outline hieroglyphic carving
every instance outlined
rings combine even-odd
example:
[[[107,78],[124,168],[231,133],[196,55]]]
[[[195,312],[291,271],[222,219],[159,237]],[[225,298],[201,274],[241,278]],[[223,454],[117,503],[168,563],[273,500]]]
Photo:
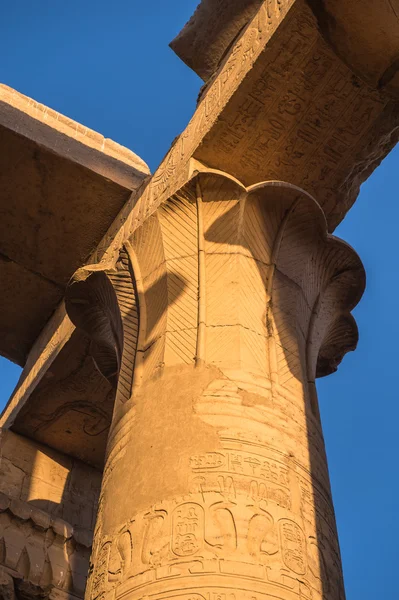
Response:
[[[167,545],[160,534],[164,529],[165,520],[169,514],[164,510],[154,510],[144,515],[146,523],[141,553],[141,559],[144,565],[159,566],[162,562],[162,556],[165,555]]]
[[[204,518],[203,509],[200,505],[190,502],[182,504],[175,509],[172,515],[172,523],[171,546],[172,552],[178,556],[190,556],[199,552],[202,547],[202,540],[204,537]]]
[[[321,227],[300,220],[313,215],[320,225],[321,214],[310,201],[301,213],[297,197],[292,203],[276,202],[272,211],[267,194],[253,203],[254,193],[238,183],[239,192],[232,202],[232,229],[254,239],[254,231],[246,221],[246,205],[257,204],[254,213],[261,223],[260,240],[265,260],[254,252],[254,247],[235,239],[233,253],[231,238],[222,244],[218,234],[224,228],[227,202],[220,212],[221,228],[207,241],[219,247],[207,259],[213,293],[219,280],[220,299],[229,297],[223,282],[230,280],[232,293],[224,307],[216,293],[208,302],[213,322],[209,324],[208,362],[235,377],[240,370],[252,374],[263,394],[227,382],[223,371],[212,389],[187,398],[188,409],[181,420],[197,419],[208,426],[207,434],[220,437],[206,452],[198,439],[200,461],[185,482],[187,494],[165,494],[158,505],[137,514],[119,531],[98,532],[99,544],[90,597],[103,598],[111,588],[126,584],[137,588],[135,595],[168,598],[228,600],[292,594],[309,599],[313,590],[319,597],[326,591],[336,598],[326,566],[336,562],[337,551],[329,546],[318,510],[308,510],[318,504],[331,520],[322,442],[315,425],[317,411],[307,396],[307,383],[312,383],[326,336],[324,325],[333,307],[346,316],[354,301],[331,291],[330,281],[338,281],[337,263],[352,272],[361,269],[349,251],[337,252],[335,264],[325,246],[334,247],[323,222]],[[246,77],[292,2],[267,0],[244,32],[237,39],[215,79],[204,94],[192,123],[177,141],[108,249],[109,236],[97,254],[114,253],[131,228],[143,223],[158,204],[176,195],[158,214],[158,226],[176,198],[181,210],[180,186],[193,176],[187,161],[202,141],[201,152],[208,150],[206,137],[225,104],[231,105],[219,120],[220,132],[215,127],[217,152],[231,162],[237,157],[247,185],[264,167],[268,177],[281,177],[282,171],[292,182],[299,173],[307,190],[323,189],[322,201],[329,211],[336,201],[333,184],[342,181],[346,158],[381,112],[385,101],[378,93],[373,94],[347,69],[342,67],[319,39],[315,19],[310,19],[307,5],[299,1],[283,25],[279,48],[272,42],[264,54],[272,59],[253,86],[253,92],[232,97],[244,78],[252,85],[251,77]],[[162,379],[165,365],[170,366],[171,333],[176,334],[179,359],[191,366],[197,302],[195,260],[186,261],[183,275],[183,260],[195,258],[197,247],[188,257],[178,256],[181,272],[172,271],[170,254],[143,282],[143,296],[158,296],[158,310],[147,310],[144,344],[138,346],[150,380],[156,374]],[[116,358],[104,372],[113,383],[117,373],[125,405],[130,397],[138,331],[138,312],[131,336],[124,322],[125,338],[133,342],[124,367],[120,336],[110,336]],[[130,419],[116,421],[117,434],[112,438],[103,486],[112,485],[112,471],[126,467],[131,439],[124,437],[137,414],[132,406]],[[348,343],[336,349],[330,327],[328,334],[329,351],[322,357],[328,368],[340,361]],[[289,468],[254,451],[255,443],[271,452],[281,447]],[[214,574],[198,593],[180,593],[191,586],[194,575]],[[348,329],[352,348],[357,340],[353,322],[347,318]],[[327,107],[313,106],[308,98],[327,97]],[[256,132],[260,151],[252,149],[250,131]],[[130,292],[125,303],[126,313],[135,308]],[[239,347],[236,369],[231,369],[233,350]],[[195,218],[186,221],[192,241]],[[171,311],[185,302],[186,314]],[[188,462],[182,451],[182,465],[189,472]],[[222,439],[236,447],[218,447]],[[26,552],[21,559],[21,570],[26,569]],[[121,216],[122,221],[133,206],[131,202]],[[168,586],[169,581],[180,578],[186,581]],[[142,404],[137,411],[144,427]],[[187,436],[195,439],[195,423]],[[285,227],[294,212],[294,226]],[[172,212],[168,228],[176,217],[178,210]],[[228,574],[229,584],[217,585]],[[301,467],[305,486],[298,482]],[[233,292],[239,282],[241,297]],[[120,329],[117,318],[110,329]],[[251,301],[245,304],[243,287]],[[314,559],[315,547],[323,558]],[[264,113],[269,121],[260,126]],[[163,243],[167,240],[164,218]],[[134,551],[142,558],[133,562]],[[158,457],[167,463],[167,453]]]
[[[370,128],[384,111],[390,113],[388,97],[370,88],[336,57],[320,34],[311,11],[297,2],[279,30],[279,44],[268,46],[268,50],[255,64],[249,77],[243,82],[239,91],[224,110],[224,115],[205,137],[203,144],[196,150],[195,157],[207,164],[221,169],[228,168],[231,173],[248,184],[260,179],[286,179],[317,195],[329,218],[335,209],[334,203],[340,202],[339,210],[345,210],[355,199],[358,189],[341,186],[344,180],[353,178],[356,173],[344,174],[348,168],[354,148],[367,143],[365,139],[376,139]],[[334,185],[341,188],[340,198],[334,191]]]
[[[101,466],[104,459],[104,453],[107,435],[111,418],[114,393],[109,383],[98,372],[89,353],[89,341],[82,333],[75,330],[68,343],[38,386],[32,391],[29,402],[25,407],[21,408],[14,426],[15,431],[44,443],[76,458],[89,461],[91,465]]]
[[[111,549],[111,542],[106,542],[101,548],[100,552],[96,556],[96,569],[92,578],[91,587],[91,596],[92,600],[103,600],[105,593],[105,587],[107,583],[108,577],[109,557]]]
[[[49,428],[67,415],[72,418],[73,413],[79,413],[82,417],[82,429],[85,434],[91,436],[99,435],[109,428],[110,408],[107,404],[103,405],[99,402],[95,404],[87,398],[90,393],[95,398],[106,399],[110,389],[108,383],[101,378],[93,367],[91,357],[87,355],[76,372],[69,373],[54,384],[50,379],[49,385],[43,385],[38,391],[43,406],[42,410],[38,410],[29,418],[29,427],[35,434]],[[35,394],[32,394],[32,402],[35,401]]]
[[[227,59],[220,68],[218,75],[206,90],[194,115],[185,130],[175,142],[155,173],[150,183],[146,183],[124,208],[111,229],[106,234],[91,258],[94,262],[115,260],[118,249],[125,239],[153,213],[159,205],[179,189],[188,178],[189,162],[195,150],[217,119],[220,112],[237,89],[245,76],[251,68],[278,27],[289,13],[294,0],[274,1],[271,5],[269,0],[268,5],[263,4],[246,29],[234,45]]]
[[[150,513],[137,515],[112,542],[106,538],[98,556],[91,596],[93,600],[103,597],[119,583],[134,599],[144,585],[150,592],[151,585],[162,584],[163,598],[168,597],[172,589],[179,590],[179,597],[190,584],[191,578],[200,573],[211,575],[215,578],[228,574],[231,582],[233,578],[238,580],[233,589],[236,594],[240,588],[240,578],[244,576],[253,593],[256,580],[264,586],[277,586],[283,590],[291,590],[299,598],[312,598],[312,590],[320,590],[320,581],[326,574],[319,569],[327,568],[323,557],[323,567],[319,567],[313,546],[315,538],[311,537],[307,543],[301,527],[291,518],[282,518],[277,523],[270,511],[256,505],[244,507],[239,500],[235,502],[207,501],[205,492],[205,505],[195,493],[190,501],[163,503]],[[286,568],[281,569],[281,560]],[[124,542],[125,551],[121,549]]]
[[[246,452],[233,451],[224,453],[208,453],[204,455],[191,456],[191,463],[193,473],[191,487],[192,491],[201,492],[217,492],[229,488],[235,497],[237,492],[245,492],[248,498],[256,499],[274,503],[285,508],[290,508],[291,504],[289,489],[288,470],[286,466],[267,459],[263,456]]]
[[[282,554],[283,560],[286,566],[297,574],[303,575],[306,571],[306,557],[305,540],[304,535],[297,523],[288,519],[282,519],[279,523]]]
[[[150,511],[133,515],[131,521],[121,529],[129,532],[129,546],[133,549],[129,569],[122,569],[119,535],[113,539],[110,555],[119,557],[109,561],[107,583],[104,589],[111,590],[116,585],[123,585],[133,597],[144,586],[160,584],[167,595],[173,580],[182,579],[172,585],[183,593],[189,579],[197,573],[207,573],[221,576],[240,577],[289,590],[301,598],[312,598],[312,590],[319,591],[322,578],[336,581],[332,589],[336,590],[340,580],[339,559],[337,563],[332,546],[323,550],[329,557],[328,575],[321,571],[327,563],[325,557],[318,560],[313,547],[316,537],[315,516],[309,517],[301,511],[304,481],[313,491],[312,478],[289,457],[274,449],[263,446],[256,453],[244,444],[225,438],[221,449],[193,455],[188,459],[191,473],[189,491],[186,497],[160,503]],[[268,488],[286,495],[267,496]],[[335,534],[332,529],[327,529],[329,537]],[[111,539],[105,538],[104,544],[108,544]],[[233,449],[235,443],[240,449]]]

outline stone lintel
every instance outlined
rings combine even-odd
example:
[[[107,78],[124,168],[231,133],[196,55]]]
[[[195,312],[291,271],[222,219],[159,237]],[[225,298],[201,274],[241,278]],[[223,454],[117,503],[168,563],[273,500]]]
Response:
[[[190,20],[170,44],[173,51],[193,70],[206,82],[217,70],[222,59],[235,39],[252,18],[262,3],[262,0],[202,0]]]
[[[387,87],[394,94],[399,94],[398,61],[399,35],[399,0],[321,0],[308,0],[309,5],[317,18],[319,29],[334,51],[348,64],[353,68],[357,75],[375,87]],[[235,39],[250,21],[263,1],[261,0],[202,0],[191,18],[170,45],[177,55],[206,82],[215,73]],[[271,18],[288,0],[265,0],[264,4]]]
[[[30,140],[63,158],[69,161],[75,162],[116,183],[133,191],[139,186],[143,178],[150,174],[149,167],[140,157],[130,150],[75,121],[3,84],[0,84],[0,125]]]
[[[33,343],[61,300],[66,284],[76,269],[83,265],[132,193],[136,191],[149,174],[148,166],[131,151],[4,85],[0,85],[0,169],[2,175],[0,185],[1,202],[0,213],[0,273],[3,289],[0,305],[0,354],[23,366]]]
[[[320,32],[318,20],[305,0],[285,0],[277,3],[278,10],[269,11],[270,3],[263,2],[253,18],[234,41],[216,72],[202,92],[197,109],[184,132],[177,138],[147,185],[126,205],[99,245],[93,261],[115,261],[123,240],[183,184],[193,157],[213,168],[227,172],[249,186],[259,180],[278,179],[298,185],[317,198],[325,213],[330,231],[334,230],[355,201],[361,185],[399,140],[399,104],[391,95],[366,83],[336,54]]]

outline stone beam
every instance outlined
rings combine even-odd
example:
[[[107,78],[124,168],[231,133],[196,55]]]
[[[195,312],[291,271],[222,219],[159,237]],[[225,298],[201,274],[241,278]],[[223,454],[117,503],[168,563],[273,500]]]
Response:
[[[23,366],[32,345],[62,299],[65,286],[75,270],[83,265],[133,191],[148,177],[149,171],[144,162],[132,152],[64,116],[5,86],[0,85],[0,173],[0,193],[2,200],[0,211],[0,274],[3,292],[0,301],[0,354]]]
[[[17,385],[1,416],[0,423],[0,427],[8,429],[13,425],[14,421],[18,414],[24,407],[30,396],[50,368],[52,364],[70,338],[75,328],[66,313],[63,301],[57,308],[53,316],[44,328],[35,342],[29,354],[24,368],[21,374]]]
[[[28,97],[5,85],[0,85],[0,126],[28,139],[68,161],[74,162],[93,171],[102,176],[128,189],[133,190],[139,186],[143,178],[143,173],[149,174],[148,166],[139,156],[126,148],[48,107]]]
[[[317,20],[318,28],[334,52],[362,78],[375,88],[385,88],[397,95],[399,90],[398,69],[399,27],[399,0],[353,0],[346,2],[339,0],[307,0]],[[202,0],[191,19],[172,42],[171,47],[181,59],[206,81],[216,72],[232,44],[260,7],[262,0]],[[264,3],[271,16],[283,4],[283,0],[268,0]]]
[[[179,57],[206,82],[217,70],[223,57],[225,57],[234,41],[254,16],[264,0],[202,0],[190,20],[183,29],[169,45]]]
[[[258,179],[282,179],[297,184],[316,196],[326,215],[330,232],[341,221],[357,197],[360,186],[397,142],[399,137],[399,92],[392,86],[388,89],[367,83],[337,55],[320,29],[318,19],[305,0],[274,0],[261,3],[253,17],[233,42],[228,52],[200,96],[198,107],[186,129],[175,141],[149,183],[143,186],[141,193],[126,204],[99,246],[93,262],[116,260],[121,244],[149,215],[184,183],[192,156],[211,167],[229,172],[247,185],[255,183]]]

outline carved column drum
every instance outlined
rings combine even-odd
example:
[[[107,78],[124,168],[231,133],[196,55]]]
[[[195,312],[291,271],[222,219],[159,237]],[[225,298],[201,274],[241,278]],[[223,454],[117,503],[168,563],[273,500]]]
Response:
[[[92,355],[100,370],[117,386],[113,422],[111,427],[86,600],[344,600],[339,548],[314,380],[335,370],[346,352],[356,347],[358,332],[350,312],[362,295],[365,276],[359,257],[347,244],[328,234],[324,214],[315,200],[300,188],[281,182],[259,183],[248,188],[224,173],[197,171],[183,188],[160,207],[129,237],[116,268],[106,274],[87,271],[69,287],[67,302],[70,318],[92,336]]]

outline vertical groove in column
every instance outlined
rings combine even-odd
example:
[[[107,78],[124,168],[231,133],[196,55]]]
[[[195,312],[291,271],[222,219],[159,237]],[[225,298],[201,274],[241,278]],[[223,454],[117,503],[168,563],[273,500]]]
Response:
[[[126,241],[124,245],[134,274],[134,279],[137,297],[137,307],[139,318],[139,324],[137,344],[137,349],[143,348],[146,329],[146,306],[144,293],[144,289],[141,272],[135,252],[130,241]],[[142,380],[143,364],[142,357],[136,353],[136,358],[135,367],[133,372],[132,391],[139,386]]]

